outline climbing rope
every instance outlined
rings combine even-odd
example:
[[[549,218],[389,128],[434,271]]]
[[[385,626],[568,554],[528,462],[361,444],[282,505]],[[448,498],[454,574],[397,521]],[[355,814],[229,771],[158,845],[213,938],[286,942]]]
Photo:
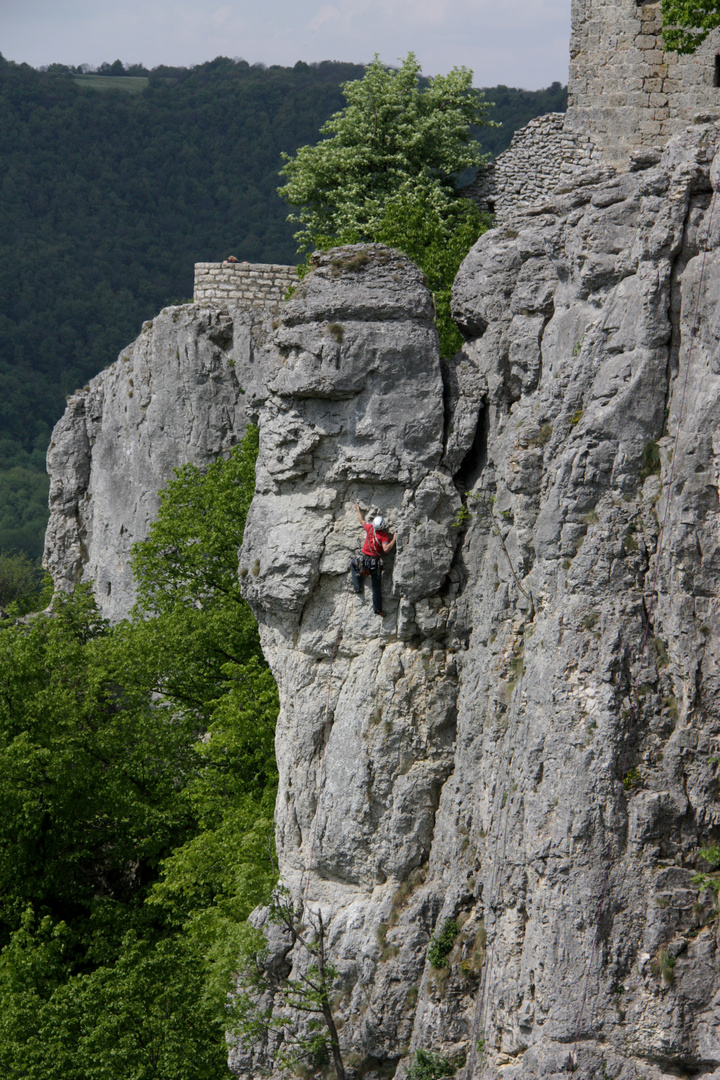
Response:
[[[332,689],[332,678],[335,659],[342,639],[348,600],[352,583],[348,582],[343,609],[336,636],[330,651],[330,662],[328,676],[328,688],[322,730],[322,738],[319,779],[318,784],[318,796],[311,835],[311,842],[307,865],[307,878],[304,896],[303,909],[307,908],[310,880],[320,807],[325,785],[325,757],[327,745]]]
[[[637,721],[640,680],[651,625],[651,621],[657,598],[657,584],[665,531],[668,519],[680,436],[684,415],[689,374],[699,319],[700,300],[717,193],[713,191],[699,279],[695,308],[674,443],[664,513],[658,536],[655,567],[646,615],[646,621],[638,659],[638,665],[630,711],[630,721],[625,743],[622,768],[620,774],[621,778],[625,776],[631,739]],[[614,859],[615,843],[615,831],[623,787],[621,782],[617,789],[610,826],[610,836],[607,863],[599,903],[592,944],[585,977],[580,1011],[576,1028],[571,1059],[571,1071],[575,1069],[577,1062],[577,1048],[586,1005],[590,977],[595,958],[600,927],[605,910],[605,906]]]

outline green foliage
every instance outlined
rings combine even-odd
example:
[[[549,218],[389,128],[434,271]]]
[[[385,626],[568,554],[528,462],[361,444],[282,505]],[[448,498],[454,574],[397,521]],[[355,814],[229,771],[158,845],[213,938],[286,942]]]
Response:
[[[0,1072],[12,1080],[142,1080],[160,1076],[215,1080],[227,1075],[224,1036],[227,998],[238,952],[255,934],[243,920],[273,887],[272,818],[276,782],[273,739],[278,694],[258,647],[257,631],[231,573],[253,489],[257,433],[252,429],[241,447],[206,471],[181,469],[163,497],[158,523],[136,553],[140,603],[132,620],[111,628],[101,619],[87,588],[54,599],[52,615],[41,614],[28,625],[13,622],[0,635]]]
[[[23,552],[9,553],[0,551],[0,608],[6,608],[13,604],[14,614],[23,614],[44,605],[43,600],[49,603],[50,597],[46,589],[47,581],[40,564]]]
[[[328,241],[347,243],[372,240],[385,216],[387,200],[419,191],[441,210],[454,192],[454,176],[462,170],[481,164],[481,151],[469,128],[486,122],[487,106],[479,91],[472,89],[470,70],[456,67],[448,76],[438,76],[421,86],[419,64],[411,52],[397,71],[384,66],[376,56],[361,79],[342,85],[348,105],[329,119],[320,130],[325,138],[315,145],[302,146],[294,157],[283,155],[285,164],[281,172],[288,180],[278,193],[300,212],[289,217],[303,226],[296,235],[302,251]]]
[[[348,105],[324,124],[320,132],[326,137],[315,145],[302,146],[294,157],[285,154],[282,172],[288,182],[278,192],[296,211],[288,219],[302,224],[295,236],[301,251],[360,242],[382,242],[406,252],[425,273],[436,300],[442,355],[453,354],[463,342],[450,316],[450,287],[461,261],[489,223],[470,202],[457,193],[456,176],[483,163],[482,153],[472,131],[487,123],[488,106],[480,92],[472,88],[470,70],[456,67],[448,75],[422,81],[418,62],[411,52],[398,70],[387,69],[376,56],[361,79],[343,85]]]
[[[651,961],[651,970],[654,976],[666,986],[672,985],[675,975],[674,971],[676,964],[676,958],[670,955],[667,948],[661,948],[658,952],[657,956]]]
[[[552,437],[553,431],[552,425],[548,423],[543,423],[540,428],[538,435],[530,439],[528,445],[532,446],[545,447]]]
[[[375,231],[374,239],[404,252],[422,269],[435,296],[436,316],[442,357],[451,357],[462,345],[462,338],[452,318],[450,309],[452,284],[461,263],[469,250],[490,224],[490,217],[481,214],[468,199],[452,197],[440,205],[421,189],[401,192],[388,198],[385,205],[384,214]]]
[[[720,846],[716,845],[708,848],[700,849],[699,853],[700,857],[710,864],[711,869],[716,870],[720,865]]]
[[[289,974],[280,974],[266,964],[267,946],[264,936],[248,940],[240,967],[239,990],[231,1007],[233,1033],[247,1046],[261,1040],[275,1046],[274,1063],[277,1069],[291,1069],[298,1075],[309,1066],[316,1070],[326,1067],[332,1058],[338,1080],[346,1080],[331,999],[331,993],[340,973],[326,958],[326,930],[321,910],[313,912],[303,903],[296,909],[286,886],[278,885],[273,892],[268,909],[268,920],[284,929],[294,945],[300,945],[301,958]],[[271,999],[282,1004],[283,1010],[265,1008],[265,1003]],[[281,1038],[271,1037],[272,1033],[282,1033]]]
[[[642,777],[640,772],[637,768],[633,768],[625,773],[623,777],[623,785],[626,791],[631,791],[640,786],[642,782]]]
[[[49,479],[45,471],[44,453],[34,451],[27,453],[10,438],[0,439],[0,448],[3,452],[0,468],[0,550],[22,550],[35,560],[42,555],[44,533],[47,525]],[[22,399],[23,388],[18,386],[18,394],[11,400],[14,408],[29,408]],[[40,434],[36,438],[43,443],[47,441],[48,435]],[[0,386],[3,381],[2,364],[0,360]],[[2,425],[2,405],[0,405],[0,425]]]
[[[417,1049],[415,1056],[415,1062],[407,1071],[408,1080],[439,1080],[443,1077],[454,1076],[456,1072],[464,1063],[464,1057],[450,1058],[422,1049]]]
[[[232,665],[241,665],[261,655],[256,623],[239,590],[237,556],[254,487],[254,465],[258,444],[257,429],[250,428],[241,447],[234,448],[227,461],[219,458],[205,472],[189,464],[176,471],[176,477],[161,495],[160,513],[146,541],[136,547],[132,564],[138,583],[138,603],[132,633],[133,642],[143,639],[140,648],[144,664],[151,666],[147,678],[157,680],[157,689],[202,712],[206,718],[220,692],[227,689],[235,677]]]
[[[258,430],[250,426],[241,447],[234,447],[227,460],[220,457],[204,471],[190,464],[175,470],[175,478],[160,495],[160,509],[158,518],[151,527],[148,539],[135,547],[133,568],[138,584],[139,609],[144,613],[162,614],[183,607],[199,608],[206,612],[210,610],[225,610],[226,604],[245,606],[240,595],[237,572],[237,552],[242,541],[246,518],[254,490],[254,464],[258,450]]]
[[[439,969],[445,968],[447,960],[459,931],[458,923],[453,919],[447,919],[438,933],[434,935],[428,948],[427,957],[432,967]]]
[[[661,470],[661,464],[660,449],[656,441],[650,441],[645,444],[643,450],[641,464],[639,471],[639,477],[642,482],[650,476],[660,474]]]
[[[720,26],[720,3],[716,0],[662,0],[661,7],[663,22],[663,45],[666,50],[676,51],[681,54],[693,54],[712,30]]]
[[[0,1068],[6,1080],[150,1080],[155,1077],[182,1077],[188,1080],[217,1080],[228,1077],[220,1009],[204,995],[202,963],[181,936],[151,941],[131,931],[124,937],[114,962],[63,978],[73,968],[69,927],[45,919],[38,926],[29,914],[0,958],[0,998],[4,1006],[0,1018]]]

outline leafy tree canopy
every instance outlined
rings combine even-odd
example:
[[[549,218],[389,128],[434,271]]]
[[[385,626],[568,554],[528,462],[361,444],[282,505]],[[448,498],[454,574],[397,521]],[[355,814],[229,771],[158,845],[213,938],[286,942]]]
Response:
[[[663,22],[663,42],[666,49],[676,51],[681,54],[693,54],[705,40],[711,31],[720,26],[720,2],[716,0],[662,0],[661,7]]]
[[[206,470],[182,468],[164,495],[158,520],[135,554],[140,600],[132,619],[111,628],[100,617],[88,589],[54,599],[53,610],[25,623],[6,620],[0,633],[0,1071],[9,1080],[216,1080],[227,1075],[225,1038],[227,993],[248,929],[245,919],[254,906],[266,899],[273,887],[272,821],[276,784],[273,738],[278,692],[260,651],[255,623],[236,587],[237,553],[254,484],[257,431],[250,430],[242,446]]]
[[[456,67],[448,75],[422,81],[420,66],[411,52],[397,70],[387,68],[376,56],[362,79],[343,85],[347,106],[324,124],[320,132],[326,137],[316,144],[301,147],[293,158],[284,154],[285,164],[281,172],[288,180],[278,193],[298,210],[289,217],[303,226],[295,235],[301,250],[365,241],[382,241],[407,252],[425,272],[437,297],[438,323],[443,354],[450,355],[462,342],[449,314],[449,291],[460,261],[488,224],[472,203],[458,195],[455,179],[459,174],[482,163],[483,155],[473,131],[487,122],[488,106],[481,92],[472,87],[472,71]]]
[[[455,68],[447,75],[421,82],[421,68],[412,52],[397,70],[387,68],[376,56],[362,79],[343,84],[347,106],[328,120],[320,130],[326,137],[314,146],[302,146],[294,157],[284,154],[285,164],[281,172],[288,180],[278,193],[300,211],[289,216],[303,226],[295,235],[303,250],[330,241],[350,242],[375,240],[389,199],[422,192],[425,200],[442,212],[455,194],[454,175],[482,162],[482,152],[470,128],[486,122],[488,107],[481,92],[472,88],[472,72],[465,68]]]

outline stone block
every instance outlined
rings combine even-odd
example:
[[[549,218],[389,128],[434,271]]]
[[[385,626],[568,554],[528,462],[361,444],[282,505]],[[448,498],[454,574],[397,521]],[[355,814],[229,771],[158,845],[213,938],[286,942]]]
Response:
[[[657,48],[657,41],[654,48],[648,48],[648,50],[644,51],[644,57],[645,61],[653,65],[653,69],[657,71],[660,66],[664,64],[665,60],[665,54],[662,49]]]

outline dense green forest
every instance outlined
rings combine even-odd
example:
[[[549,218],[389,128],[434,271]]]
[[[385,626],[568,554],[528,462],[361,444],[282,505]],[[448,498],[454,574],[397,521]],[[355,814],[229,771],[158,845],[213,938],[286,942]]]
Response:
[[[332,62],[268,68],[222,58],[190,69],[157,68],[152,71],[108,63],[94,73],[53,65],[45,72],[0,59],[0,549],[40,554],[47,515],[44,457],[52,426],[62,413],[65,397],[108,364],[162,306],[191,297],[194,261],[218,260],[231,253],[244,260],[289,263],[297,260],[286,208],[276,193],[282,151],[293,154],[301,144],[316,142],[322,123],[343,105],[340,83],[363,76],[362,66]],[[566,93],[559,83],[535,92],[496,87],[485,94],[496,105],[490,115],[504,126],[480,129],[484,149],[497,154],[508,144],[514,130],[542,112],[565,109]]]
[[[134,558],[140,601],[131,619],[110,628],[99,616],[88,587],[54,599],[53,614],[0,622],[0,1074],[6,1080],[216,1080],[229,1075],[226,1063],[227,991],[244,942],[252,932],[245,921],[252,908],[267,898],[275,878],[272,823],[276,784],[273,736],[278,703],[276,686],[261,654],[256,623],[238,591],[237,552],[254,488],[258,430],[250,429],[242,445],[203,472],[187,465],[163,492],[160,516]]]

